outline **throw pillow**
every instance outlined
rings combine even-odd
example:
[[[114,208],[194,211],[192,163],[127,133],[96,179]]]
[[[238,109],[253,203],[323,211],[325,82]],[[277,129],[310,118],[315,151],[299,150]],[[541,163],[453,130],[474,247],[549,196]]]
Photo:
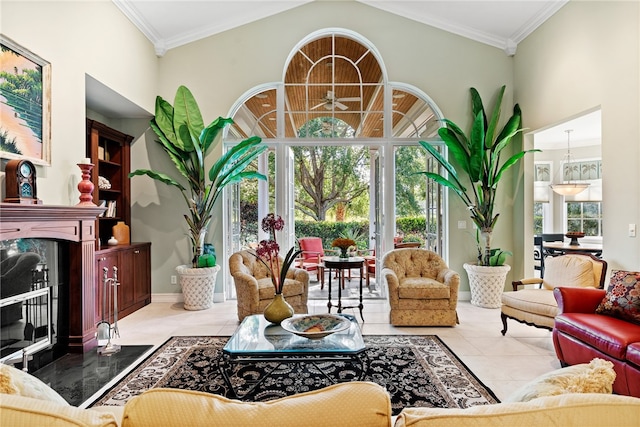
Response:
[[[547,257],[545,260],[545,267],[543,283],[543,288],[551,290],[559,286],[588,287],[596,287],[594,280],[593,264],[587,257],[570,255],[566,255],[555,257]]]
[[[594,358],[589,364],[580,364],[563,368],[544,374],[528,383],[504,400],[504,402],[526,402],[539,397],[557,395],[571,393],[600,393],[611,394],[613,382],[615,381],[616,374],[613,368],[613,363],[599,358]]]
[[[596,312],[597,313],[622,319],[636,324],[640,324],[640,272],[620,271],[613,271],[608,289],[602,301],[597,307]]]
[[[69,405],[67,401],[54,390],[39,379],[21,370],[17,369],[10,365],[0,364],[0,393],[11,394],[44,400],[65,405]]]

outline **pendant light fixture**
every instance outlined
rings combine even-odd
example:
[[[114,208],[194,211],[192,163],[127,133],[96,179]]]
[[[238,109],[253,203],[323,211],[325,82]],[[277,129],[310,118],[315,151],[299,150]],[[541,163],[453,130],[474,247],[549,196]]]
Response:
[[[571,179],[572,174],[571,171],[571,165],[572,161],[570,149],[570,133],[573,131],[569,129],[564,131],[567,133],[567,153],[565,157],[566,160],[564,170],[568,171],[567,177],[568,179],[566,183],[552,184],[551,183],[550,188],[556,193],[563,196],[575,195],[585,190],[589,185],[588,183],[580,183],[572,182]]]

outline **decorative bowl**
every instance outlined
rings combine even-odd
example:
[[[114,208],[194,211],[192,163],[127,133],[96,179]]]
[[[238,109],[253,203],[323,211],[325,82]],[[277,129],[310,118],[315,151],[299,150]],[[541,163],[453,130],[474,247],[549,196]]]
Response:
[[[585,233],[583,232],[567,232],[565,235],[566,237],[571,238],[581,238],[585,236]]]
[[[585,236],[585,232],[568,232],[564,235],[571,240],[570,241],[569,245],[574,246],[579,246],[578,240],[576,240]]]
[[[328,314],[319,314],[315,315],[308,315],[289,318],[282,321],[281,327],[288,332],[310,339],[320,339],[337,332],[345,330],[350,327],[350,321],[344,317]]]

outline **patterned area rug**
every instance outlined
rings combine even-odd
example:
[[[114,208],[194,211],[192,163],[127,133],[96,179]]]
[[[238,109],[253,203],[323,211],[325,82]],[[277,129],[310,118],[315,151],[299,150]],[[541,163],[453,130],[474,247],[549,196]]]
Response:
[[[367,347],[360,361],[329,361],[304,362],[270,361],[247,364],[225,364],[221,354],[228,337],[172,337],[131,373],[90,406],[103,405],[123,405],[130,399],[148,389],[162,387],[196,390],[248,401],[264,401],[322,388],[337,382],[359,380],[375,382],[385,387],[391,396],[393,413],[397,415],[405,406],[465,408],[476,405],[499,403],[494,393],[478,380],[449,348],[436,336],[381,336],[363,336]]]

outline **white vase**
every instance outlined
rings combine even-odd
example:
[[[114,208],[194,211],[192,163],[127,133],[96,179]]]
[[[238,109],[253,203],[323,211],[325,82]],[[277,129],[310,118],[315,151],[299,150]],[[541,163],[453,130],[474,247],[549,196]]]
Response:
[[[213,304],[215,286],[217,273],[220,269],[220,266],[198,268],[193,268],[189,265],[181,265],[175,268],[179,276],[179,282],[181,286],[184,300],[184,308],[187,310],[202,310],[210,308]]]
[[[501,298],[504,288],[507,274],[510,270],[510,265],[496,266],[483,266],[469,263],[465,263],[463,267],[466,271],[469,279],[471,298],[471,304],[485,308],[500,308],[501,304]]]

